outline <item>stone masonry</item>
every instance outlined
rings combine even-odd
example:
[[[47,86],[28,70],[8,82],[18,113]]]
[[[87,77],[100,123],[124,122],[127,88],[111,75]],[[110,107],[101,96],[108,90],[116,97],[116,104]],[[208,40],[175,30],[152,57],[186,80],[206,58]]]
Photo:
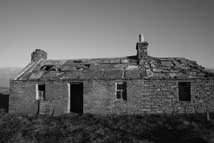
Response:
[[[148,43],[144,41],[140,41],[136,44],[137,54],[133,56],[118,58],[88,59],[66,60],[47,60],[47,54],[44,50],[37,50],[31,54],[31,61],[15,79],[10,81],[10,89],[9,112],[12,113],[19,113],[38,114],[38,112],[42,110],[40,106],[39,101],[36,96],[38,93],[38,87],[35,85],[44,84],[45,86],[45,99],[41,104],[47,104],[46,108],[49,108],[47,113],[50,114],[58,115],[66,113],[70,113],[70,96],[69,83],[83,83],[83,113],[104,114],[137,114],[152,113],[156,114],[163,113],[171,114],[184,113],[203,113],[207,111],[214,112],[214,75],[206,70],[195,62],[184,58],[158,58],[149,56],[147,52]],[[190,91],[191,101],[181,101],[179,97],[179,88],[178,84],[181,82],[188,82],[191,86]],[[126,83],[125,92],[126,99],[118,98],[120,92],[117,86],[118,83]]]

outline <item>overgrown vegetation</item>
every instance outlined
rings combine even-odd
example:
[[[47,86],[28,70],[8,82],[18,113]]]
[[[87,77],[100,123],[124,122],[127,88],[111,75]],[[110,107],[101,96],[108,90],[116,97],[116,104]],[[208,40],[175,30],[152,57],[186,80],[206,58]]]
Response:
[[[205,115],[178,115],[174,116],[162,115],[126,115],[122,116],[114,115],[103,116],[87,114],[81,115],[66,115],[55,117],[35,116],[31,116],[19,114],[6,114],[0,116],[0,143],[214,143],[214,120],[207,121]]]

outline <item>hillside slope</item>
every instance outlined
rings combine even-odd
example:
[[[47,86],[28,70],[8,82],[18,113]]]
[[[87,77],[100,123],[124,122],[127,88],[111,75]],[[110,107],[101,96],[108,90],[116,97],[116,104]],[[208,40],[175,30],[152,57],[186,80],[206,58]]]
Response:
[[[102,116],[85,114],[81,116],[77,115],[65,115],[57,117],[41,117],[22,115],[6,115],[0,118],[0,142],[3,143],[72,143],[141,143],[214,143],[214,121],[206,121],[205,117],[201,115],[170,116],[162,115],[147,115],[141,116],[137,115],[129,116],[122,116],[114,115]]]

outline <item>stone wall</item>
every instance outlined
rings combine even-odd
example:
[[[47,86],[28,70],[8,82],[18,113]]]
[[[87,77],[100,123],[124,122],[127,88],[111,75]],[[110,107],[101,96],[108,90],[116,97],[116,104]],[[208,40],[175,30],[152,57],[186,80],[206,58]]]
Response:
[[[206,112],[208,102],[212,106],[214,103],[214,80],[210,80],[194,79],[187,82],[191,82],[191,101],[179,101],[178,94],[178,81],[182,82],[187,80],[127,80],[127,101],[121,100],[116,99],[115,94],[115,83],[121,80],[110,80],[106,81],[102,80],[89,80],[83,81],[84,90],[83,101],[84,105],[83,110],[84,113],[107,114],[112,114],[110,113],[119,114],[133,114],[154,113],[190,113],[197,112],[199,113]],[[35,86],[36,83],[40,83],[42,81],[11,81],[11,91],[9,105],[9,112],[16,112],[35,114],[38,110],[38,106],[35,97],[36,97]],[[72,81],[49,81],[45,82],[46,86],[46,98],[54,107],[54,114],[57,115],[62,114],[67,112],[68,100],[68,94],[67,83]],[[214,108],[209,105],[209,109],[214,112]]]
[[[36,95],[35,88],[35,82],[21,81],[10,81],[10,88],[9,105],[9,113],[26,113],[33,114],[37,113],[38,108],[37,103],[35,99]]]
[[[210,102],[214,103],[214,81],[205,80],[201,80],[197,79],[199,80],[188,80],[188,82],[191,82],[191,100],[190,102],[186,101],[179,101],[178,90],[178,82],[187,82],[187,80],[152,80],[140,81],[142,80],[128,82],[128,101],[130,101],[128,107],[127,112],[132,113],[141,113],[145,112],[154,113],[192,113],[196,112],[201,113],[206,112],[207,106],[207,101],[212,101]],[[210,110],[214,111],[214,109],[211,108]]]
[[[36,99],[36,84],[44,83],[45,82],[38,81],[11,81],[11,87],[9,103],[9,112],[12,113],[21,113],[36,114],[38,111],[38,102]],[[54,106],[54,114],[57,115],[61,114],[66,113],[67,105],[68,94],[67,89],[67,83],[60,81],[49,81],[45,83],[46,87],[45,85],[46,91],[45,96],[47,101]]]
[[[93,113],[98,113],[105,114],[112,113],[119,114],[123,113],[128,114],[133,114],[154,113],[201,113],[206,112],[207,108],[214,112],[214,107],[210,107],[214,104],[214,80],[203,80],[200,79],[196,80],[188,80],[191,84],[191,102],[185,101],[179,101],[178,90],[178,82],[187,82],[186,80],[131,80],[127,81],[127,101],[121,100],[117,100],[115,97],[115,80],[106,82],[107,81],[91,81],[91,87],[89,87],[88,92],[85,93],[84,98],[84,112]],[[211,106],[207,107],[207,103]]]

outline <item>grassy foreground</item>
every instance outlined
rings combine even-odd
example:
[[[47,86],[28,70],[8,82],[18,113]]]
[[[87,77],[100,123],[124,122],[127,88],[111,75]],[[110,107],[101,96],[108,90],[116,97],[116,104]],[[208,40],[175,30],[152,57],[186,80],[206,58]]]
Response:
[[[6,114],[0,116],[0,143],[214,143],[214,120],[206,121],[206,117],[203,115],[179,115],[175,116],[159,115],[146,115],[142,116],[136,115],[126,115],[122,116],[114,115],[103,116],[87,114],[81,115],[66,115],[55,117],[40,117],[16,114]]]

